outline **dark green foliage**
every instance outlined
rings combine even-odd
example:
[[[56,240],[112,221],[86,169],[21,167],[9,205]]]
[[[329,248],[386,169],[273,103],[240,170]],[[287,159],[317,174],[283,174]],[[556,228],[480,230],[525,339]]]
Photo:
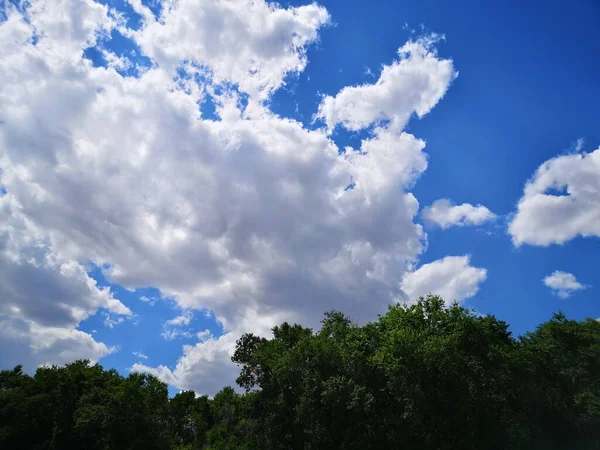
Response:
[[[238,341],[233,361],[240,365],[239,385],[247,391],[242,396],[227,386],[212,399],[187,391],[168,398],[166,385],[150,375],[134,374],[125,377],[84,360],[62,367],[39,368],[33,377],[23,373],[21,367],[0,372],[0,449],[206,449],[217,450],[322,449],[520,449],[569,450],[600,449],[600,321],[573,321],[560,314],[518,339],[512,337],[506,324],[491,316],[479,316],[457,305],[447,308],[439,297],[431,296],[412,305],[396,305],[376,321],[359,327],[338,311],[327,313],[318,332],[285,323],[274,329],[271,340],[245,334]]]

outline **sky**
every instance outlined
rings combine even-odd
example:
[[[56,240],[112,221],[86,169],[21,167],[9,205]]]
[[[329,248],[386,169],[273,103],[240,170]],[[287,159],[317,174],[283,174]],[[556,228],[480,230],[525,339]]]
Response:
[[[0,368],[22,364],[29,373],[44,364],[64,364],[83,357],[123,373],[148,372],[169,384],[171,393],[186,389],[209,395],[234,382],[238,369],[230,360],[237,338],[248,331],[268,338],[272,327],[287,320],[317,329],[325,311],[339,309],[359,325],[376,319],[390,304],[411,302],[430,293],[508,322],[516,337],[561,311],[572,319],[600,318],[598,299],[600,250],[600,134],[598,118],[600,41],[594,37],[600,21],[600,5],[595,1],[552,1],[544,3],[457,1],[380,1],[266,2],[262,0],[1,0],[0,5],[0,343]]]

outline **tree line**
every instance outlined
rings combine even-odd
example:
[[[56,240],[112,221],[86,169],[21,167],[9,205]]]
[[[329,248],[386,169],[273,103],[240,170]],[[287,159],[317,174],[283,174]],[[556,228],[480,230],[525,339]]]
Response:
[[[270,340],[246,333],[238,341],[232,360],[240,366],[239,385],[246,392],[242,394],[227,386],[212,398],[186,391],[169,398],[167,386],[149,374],[131,373],[126,377],[83,360],[60,367],[39,367],[33,376],[26,375],[20,366],[0,372],[0,449],[260,450],[279,449],[462,449],[518,449],[569,450],[600,449],[600,323],[596,320],[574,321],[559,313],[530,333],[514,338],[505,323],[492,316],[481,316],[456,304],[448,307],[438,296],[428,296],[411,305],[396,304],[377,320],[360,327],[338,311],[326,313],[319,331],[286,323],[274,328]]]

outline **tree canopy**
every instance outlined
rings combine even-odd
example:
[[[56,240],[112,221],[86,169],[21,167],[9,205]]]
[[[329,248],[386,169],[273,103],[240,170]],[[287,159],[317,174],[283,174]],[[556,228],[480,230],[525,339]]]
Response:
[[[579,450],[600,448],[600,322],[595,320],[575,321],[558,314],[520,338],[513,338],[507,324],[492,316],[482,316],[455,304],[447,308],[440,297],[430,296],[410,305],[394,305],[376,321],[359,327],[341,312],[327,312],[318,331],[286,323],[274,328],[270,340],[247,333],[239,338],[232,360],[241,367],[237,384],[246,392],[242,394],[227,386],[212,398],[186,391],[169,398],[166,385],[151,375],[133,373],[126,377],[83,360],[61,367],[40,367],[32,377],[24,373],[20,366],[0,372],[0,449],[210,449],[214,450],[261,449],[560,449]]]

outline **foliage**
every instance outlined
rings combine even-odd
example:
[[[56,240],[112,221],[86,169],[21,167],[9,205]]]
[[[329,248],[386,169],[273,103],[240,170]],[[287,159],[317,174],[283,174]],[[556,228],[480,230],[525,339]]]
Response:
[[[294,449],[600,449],[600,321],[573,321],[560,314],[518,339],[513,338],[506,324],[492,316],[480,316],[455,304],[447,308],[439,297],[430,296],[411,305],[394,305],[375,322],[358,327],[340,312],[327,312],[318,332],[298,325],[283,324],[274,328],[271,340],[247,334],[239,339],[232,360],[241,366],[237,382],[247,393],[239,394],[228,386],[212,398],[183,391],[169,399],[166,385],[151,375],[132,373],[127,377],[82,360],[63,367],[40,367],[32,377],[23,372],[21,366],[0,372],[0,449],[209,449],[213,450]]]

